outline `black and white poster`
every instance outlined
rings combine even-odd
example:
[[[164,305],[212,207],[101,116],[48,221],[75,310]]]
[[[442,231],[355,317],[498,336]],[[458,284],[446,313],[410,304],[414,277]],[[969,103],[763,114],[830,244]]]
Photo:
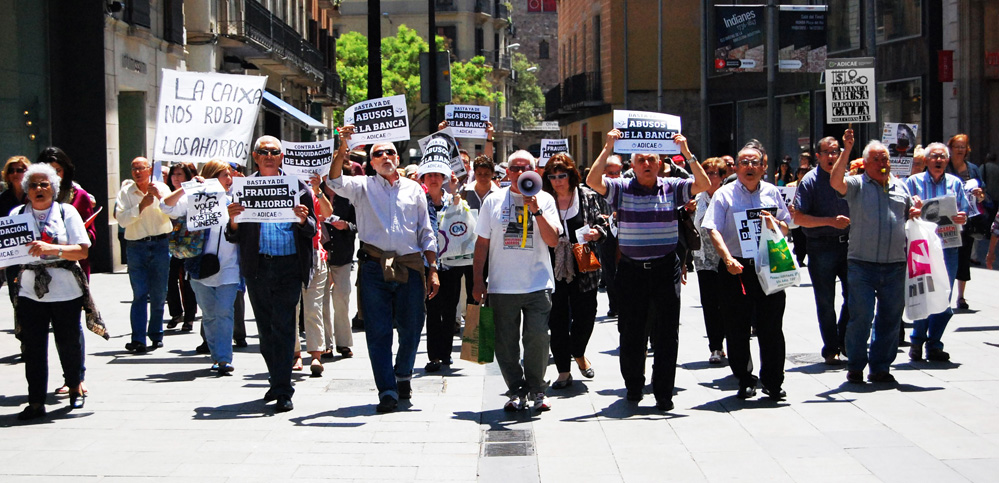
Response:
[[[568,139],[542,139],[540,145],[540,156],[538,160],[538,165],[543,168],[547,163],[551,156],[560,153],[568,153]]]
[[[903,179],[911,175],[914,150],[917,140],[918,124],[890,123],[885,122],[881,141],[888,149],[890,160],[891,174]]]
[[[876,111],[875,106],[875,66],[873,58],[855,58],[853,59],[828,59],[826,63],[826,120],[828,124],[862,123],[873,122]]]
[[[714,62],[715,72],[763,72],[765,65],[764,7],[760,5],[739,6],[735,5],[716,5],[715,10],[715,31],[716,37]]]
[[[953,218],[958,212],[958,208],[956,200],[956,196],[951,195],[927,199],[923,201],[921,212],[922,219],[937,225],[936,232],[940,239],[943,248],[954,248],[962,246],[962,242],[961,235],[962,227],[954,222]]]
[[[826,29],[826,5],[780,5],[779,9],[778,50],[778,64],[780,72],[821,73],[825,67],[827,50]]]
[[[680,150],[673,141],[673,137],[681,131],[681,118],[678,116],[654,112],[615,110],[613,114],[613,121],[614,127],[622,132],[622,137],[614,143],[614,152],[622,153],[680,154]]]
[[[470,138],[487,139],[487,122],[489,122],[490,107],[486,106],[468,105],[446,105],[444,117],[452,131],[455,137],[464,138]]]
[[[29,213],[10,216],[0,218],[0,267],[30,263],[40,259],[29,254],[26,244],[36,239],[33,216]]]
[[[226,221],[227,201],[225,191],[218,179],[211,178],[201,182],[194,180],[182,183],[187,199],[187,230],[192,232],[203,230],[222,225]]]
[[[740,246],[743,258],[755,258],[758,251],[760,236],[762,229],[762,223],[761,212],[766,211],[776,216],[778,209],[777,207],[766,207],[764,208],[757,208],[733,213],[734,222],[738,230]]]
[[[393,96],[363,101],[347,108],[344,114],[344,120],[345,124],[354,126],[354,132],[348,143],[348,148],[353,149],[358,146],[386,142],[402,141],[410,139],[408,112],[404,95]]]
[[[283,169],[286,174],[297,176],[307,182],[313,173],[317,173],[321,176],[328,176],[335,149],[335,138],[321,141],[309,142],[294,142],[281,140],[284,150]]]
[[[246,222],[299,222],[298,217],[294,213],[293,209],[297,201],[299,184],[297,176],[254,176],[250,177],[234,177],[232,186],[233,202],[241,204],[245,208],[244,212],[234,218],[237,223]]]
[[[190,72],[162,69],[153,159],[162,163],[188,162],[198,164],[213,159],[245,165],[252,148],[251,141],[267,77],[198,72]]]
[[[448,127],[418,140],[418,144],[420,148],[424,153],[423,157],[425,158],[428,144],[431,140],[440,139],[446,142],[449,146],[450,166],[453,173],[456,177],[464,176],[467,172],[460,156],[458,143],[452,128]]]

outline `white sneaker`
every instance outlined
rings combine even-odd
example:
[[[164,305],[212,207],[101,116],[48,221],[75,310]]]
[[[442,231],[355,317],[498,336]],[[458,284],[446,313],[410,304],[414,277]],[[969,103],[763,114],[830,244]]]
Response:
[[[504,404],[503,409],[508,412],[513,412],[525,409],[527,405],[526,397],[519,396],[513,395],[515,396],[510,396],[509,400]]]
[[[551,409],[551,405],[547,397],[544,393],[539,393],[535,395],[534,402],[534,409],[539,412],[547,411]]]
[[[712,364],[720,364],[725,356],[724,352],[720,350],[714,350],[709,357],[708,362]]]

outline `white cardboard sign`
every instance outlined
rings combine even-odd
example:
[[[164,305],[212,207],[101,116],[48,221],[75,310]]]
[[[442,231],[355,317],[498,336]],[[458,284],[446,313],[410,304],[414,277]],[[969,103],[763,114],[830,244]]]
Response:
[[[410,139],[408,112],[404,94],[389,97],[367,100],[351,106],[344,113],[345,124],[354,126],[354,132],[348,143],[348,148],[353,149],[357,146],[385,142],[401,141]]]
[[[446,105],[444,117],[456,137],[465,138],[472,138],[487,139],[487,122],[489,121],[490,107],[486,106],[466,105]]]
[[[240,204],[245,208],[244,212],[234,218],[237,223],[248,222],[268,223],[283,222],[299,222],[298,217],[294,213],[293,209],[297,201],[299,182],[295,176],[252,176],[234,178],[232,187],[234,202]]]
[[[681,131],[681,120],[679,116],[661,113],[640,111],[617,110],[613,112],[613,126],[622,132],[622,137],[614,143],[614,153],[633,153],[679,154],[680,150],[673,141],[673,137]]]

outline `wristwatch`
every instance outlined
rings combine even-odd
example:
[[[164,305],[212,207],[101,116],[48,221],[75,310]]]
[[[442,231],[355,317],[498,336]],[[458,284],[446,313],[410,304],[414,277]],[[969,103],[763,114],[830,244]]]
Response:
[[[699,162],[696,156],[697,155],[690,154],[692,155],[688,158],[686,158],[686,162],[689,163],[697,163]]]
[[[63,248],[60,247],[58,250],[57,256],[60,258],[63,256]]]
[[[537,217],[538,216],[542,216],[544,211],[539,208],[539,210],[535,212],[532,212],[531,214]]]

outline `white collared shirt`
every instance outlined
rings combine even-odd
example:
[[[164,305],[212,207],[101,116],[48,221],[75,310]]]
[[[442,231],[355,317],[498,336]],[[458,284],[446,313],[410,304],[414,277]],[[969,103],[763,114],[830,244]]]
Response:
[[[437,252],[436,235],[431,226],[426,195],[419,183],[402,177],[391,183],[381,175],[373,176],[343,176],[327,180],[327,184],[336,194],[349,200],[356,210],[357,228],[358,236],[361,241],[387,251],[391,251],[399,255],[428,251]]]
[[[148,190],[158,190],[160,195],[158,199],[140,212],[139,206],[145,194],[139,190],[133,180],[125,180],[122,185],[117,197],[115,208],[115,217],[119,224],[125,228],[125,240],[135,240],[170,233],[173,228],[170,218],[161,211],[159,201],[171,192],[167,186],[160,182],[150,181]]]

